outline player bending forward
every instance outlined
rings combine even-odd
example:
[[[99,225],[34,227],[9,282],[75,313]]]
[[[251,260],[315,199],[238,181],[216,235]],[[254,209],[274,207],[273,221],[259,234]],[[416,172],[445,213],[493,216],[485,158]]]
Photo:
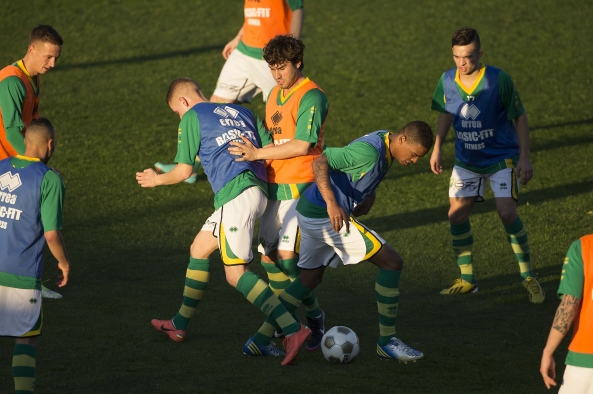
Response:
[[[380,336],[377,345],[377,353],[381,359],[396,359],[403,362],[412,361],[423,357],[423,353],[409,347],[395,336],[395,324],[399,298],[398,288],[403,262],[401,256],[374,232],[352,217],[367,214],[374,202],[375,190],[394,161],[406,166],[414,163],[428,152],[433,142],[432,130],[426,122],[412,121],[397,133],[384,130],[374,132],[360,138],[343,148],[329,148],[313,162],[315,181],[304,193],[297,206],[299,227],[301,232],[300,255],[298,266],[301,270],[298,278],[287,286],[279,298],[289,311],[293,312],[304,299],[321,283],[326,267],[340,259],[344,265],[354,265],[368,260],[379,268],[376,279],[375,290],[379,319]]]
[[[220,249],[228,283],[242,293],[250,302],[267,315],[272,317],[287,335],[284,341],[286,356],[281,364],[285,365],[292,362],[311,331],[293,318],[265,282],[246,268],[253,258],[251,247],[254,222],[265,211],[267,187],[264,162],[235,162],[236,157],[228,151],[230,141],[244,135],[257,147],[271,143],[271,137],[257,117],[249,110],[235,104],[217,104],[208,102],[197,83],[189,78],[180,78],[172,82],[167,95],[167,102],[172,110],[180,116],[177,155],[175,159],[177,165],[168,173],[159,175],[151,168],[135,174],[138,182],[143,188],[179,183],[191,176],[196,157],[200,158],[214,193],[215,212],[208,218],[190,248],[190,259],[186,275],[183,302],[178,314],[171,320],[152,320],[152,325],[175,341],[180,342],[185,338],[187,325],[194,314],[209,280],[210,256],[216,249]]]

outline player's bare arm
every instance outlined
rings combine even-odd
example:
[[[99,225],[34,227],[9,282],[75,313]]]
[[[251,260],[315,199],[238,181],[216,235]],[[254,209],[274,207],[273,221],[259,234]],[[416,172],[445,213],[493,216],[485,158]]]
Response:
[[[328,161],[327,156],[323,155],[318,157],[313,161],[312,165],[315,181],[319,191],[327,205],[327,212],[333,228],[338,233],[344,223],[346,227],[346,232],[349,232],[349,218],[345,210],[341,207],[338,204],[331,186]]]
[[[376,191],[373,191],[370,195],[359,204],[356,206],[352,213],[355,217],[366,215],[371,209],[374,204],[376,197]]]
[[[58,262],[58,267],[62,273],[57,283],[58,287],[63,287],[67,284],[69,277],[70,263],[66,251],[62,235],[59,230],[52,230],[44,233],[45,238],[50,251],[54,257]]]
[[[533,176],[533,170],[530,158],[530,147],[529,128],[527,115],[524,112],[523,114],[514,119],[516,132],[517,133],[520,150],[520,155],[517,167],[517,178],[521,179],[521,184],[526,185]]]
[[[141,187],[154,187],[162,185],[169,185],[182,182],[190,177],[193,172],[193,166],[181,163],[178,163],[171,171],[164,174],[159,174],[152,169],[146,169],[142,172],[136,172],[136,178]]]
[[[437,124],[437,129],[435,138],[435,142],[433,150],[430,161],[431,170],[436,174],[440,174],[443,172],[442,163],[442,153],[441,149],[447,135],[452,124],[452,114],[448,113],[440,113]]]
[[[549,389],[556,384],[555,380],[556,375],[555,370],[555,361],[553,357],[554,352],[571,327],[577,314],[580,309],[581,300],[575,296],[564,294],[555,316],[546,345],[543,351],[540,367],[540,372],[543,378],[545,386]]]
[[[230,142],[231,147],[227,149],[232,155],[242,156],[235,160],[236,161],[276,160],[287,159],[300,156],[303,156],[307,154],[311,146],[309,142],[297,139],[293,139],[281,145],[268,145],[262,148],[256,148],[246,137],[242,137],[243,143],[235,141]]]
[[[236,36],[232,40],[227,43],[223,49],[222,53],[223,57],[225,60],[229,57],[231,53],[238,45],[243,35],[243,31],[244,31],[243,27],[242,27]]]
[[[292,13],[290,29],[290,34],[294,37],[298,39],[300,39],[301,33],[302,35],[302,30],[304,19],[304,10],[305,9],[302,8],[295,10]]]

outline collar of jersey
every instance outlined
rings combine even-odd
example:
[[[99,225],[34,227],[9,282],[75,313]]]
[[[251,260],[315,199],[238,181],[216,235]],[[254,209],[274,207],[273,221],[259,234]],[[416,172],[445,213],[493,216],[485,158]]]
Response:
[[[27,161],[39,162],[41,160],[38,158],[29,157],[21,155],[20,155],[16,155],[15,158]]]
[[[393,134],[392,132],[389,132],[384,135],[384,140],[386,152],[386,156],[388,163],[388,167],[391,166],[393,159],[390,149],[390,140],[389,136]]]
[[[33,76],[32,78],[29,73],[24,64],[23,60],[21,59],[16,63],[18,67],[27,77],[31,84],[31,85],[35,91],[35,94],[37,94],[37,87],[33,80]]]
[[[468,94],[472,94],[475,90],[482,79],[485,73],[486,66],[482,65],[481,65],[479,73],[477,77],[471,86],[468,89],[461,81],[459,75],[459,71],[458,69],[456,70],[455,81],[463,90],[464,92]]]
[[[303,81],[294,88],[292,90],[285,98],[284,93],[284,89],[281,89],[280,94],[280,100],[283,105],[294,93],[295,92],[306,83],[310,81],[308,77],[306,77]]]

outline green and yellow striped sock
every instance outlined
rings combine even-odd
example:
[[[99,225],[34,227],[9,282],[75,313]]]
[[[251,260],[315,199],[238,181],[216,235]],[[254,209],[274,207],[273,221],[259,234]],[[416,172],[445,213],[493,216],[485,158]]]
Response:
[[[283,331],[287,335],[297,332],[300,328],[300,324],[294,319],[287,309],[279,300],[265,282],[252,272],[247,271],[242,275],[237,284],[237,290],[241,292],[247,299],[250,302],[268,316],[272,317]]]
[[[269,263],[262,261],[261,264],[267,273],[270,287],[276,296],[279,296],[286,287],[290,284],[291,280],[289,277],[280,267],[273,263]]]
[[[380,332],[379,343],[381,347],[387,345],[391,337],[395,336],[395,324],[399,299],[399,289],[398,289],[401,271],[395,271],[379,269],[376,279],[375,288],[376,297],[379,316],[379,324]]]
[[[183,303],[178,313],[172,320],[175,327],[180,330],[185,330],[190,320],[193,316],[209,281],[209,273],[210,263],[208,259],[195,259],[190,257],[189,264],[187,269],[183,297]]]
[[[20,394],[33,393],[36,379],[36,348],[33,346],[25,344],[15,344],[13,352],[12,373],[14,379],[15,391],[16,394]]]
[[[470,222],[468,221],[464,223],[455,225],[451,224],[450,229],[452,240],[452,245],[456,260],[461,272],[461,279],[462,279],[470,283],[475,283],[475,279],[473,273],[473,259],[472,255],[473,243],[473,235]]]
[[[310,318],[316,318],[321,315],[322,311],[318,304],[316,296],[313,290],[310,295],[304,298],[302,302],[306,311],[306,316]],[[300,268],[298,266],[298,257],[293,258],[281,260],[280,259],[279,264],[283,271],[287,274],[291,281],[294,281],[298,276],[300,272]]]
[[[525,279],[530,276],[533,277],[535,276],[532,270],[530,260],[530,250],[527,233],[522,221],[518,215],[514,222],[509,225],[504,225],[508,240],[518,261],[521,277]]]

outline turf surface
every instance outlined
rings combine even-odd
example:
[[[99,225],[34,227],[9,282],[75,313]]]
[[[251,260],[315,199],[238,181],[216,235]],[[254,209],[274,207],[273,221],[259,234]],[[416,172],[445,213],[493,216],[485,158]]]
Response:
[[[539,360],[558,301],[555,297],[562,259],[571,241],[593,230],[593,126],[591,76],[593,3],[578,0],[526,2],[507,0],[458,4],[450,1],[423,0],[412,2],[307,0],[303,39],[306,45],[304,72],[325,90],[331,107],[325,135],[328,146],[341,146],[359,136],[378,129],[398,129],[409,120],[420,119],[436,125],[437,114],[429,109],[432,93],[442,72],[453,67],[449,40],[454,30],[467,24],[480,30],[485,63],[505,69],[514,79],[530,118],[534,179],[521,191],[519,211],[529,233],[534,268],[548,296],[544,305],[529,305],[490,194],[474,209],[475,264],[480,286],[479,294],[448,298],[437,293],[459,274],[449,246],[447,184],[453,160],[452,132],[445,146],[446,175],[432,175],[426,157],[413,167],[394,166],[379,189],[375,207],[364,220],[402,254],[406,263],[400,287],[401,294],[397,330],[404,342],[426,353],[423,360],[409,365],[378,361],[374,349],[378,331],[373,285],[376,269],[369,264],[328,271],[317,295],[327,314],[327,327],[343,324],[355,330],[361,341],[361,354],[347,367],[331,365],[318,353],[301,353],[297,366],[281,368],[278,359],[245,357],[240,349],[263,320],[262,315],[225,282],[220,257],[214,254],[211,281],[184,343],[177,345],[152,329],[149,319],[172,317],[179,307],[190,242],[212,210],[212,191],[202,175],[200,182],[145,190],[136,185],[135,172],[175,157],[177,120],[164,101],[169,82],[182,75],[196,79],[210,96],[223,63],[221,47],[236,34],[242,22],[242,1],[54,1],[4,4],[0,19],[1,66],[22,58],[30,29],[39,23],[52,24],[66,40],[57,68],[42,77],[41,115],[49,117],[58,130],[58,149],[51,164],[62,171],[67,190],[63,232],[72,263],[71,283],[60,291],[65,298],[44,302],[44,330],[38,354],[38,393],[119,393],[220,392],[275,393],[280,392],[455,393],[546,392],[538,371]],[[0,392],[10,392],[12,340],[0,340]],[[567,341],[557,350],[558,373],[562,373]],[[48,257],[43,278],[54,277],[54,260]],[[249,107],[264,115],[260,95]],[[256,261],[253,271],[265,275]]]

